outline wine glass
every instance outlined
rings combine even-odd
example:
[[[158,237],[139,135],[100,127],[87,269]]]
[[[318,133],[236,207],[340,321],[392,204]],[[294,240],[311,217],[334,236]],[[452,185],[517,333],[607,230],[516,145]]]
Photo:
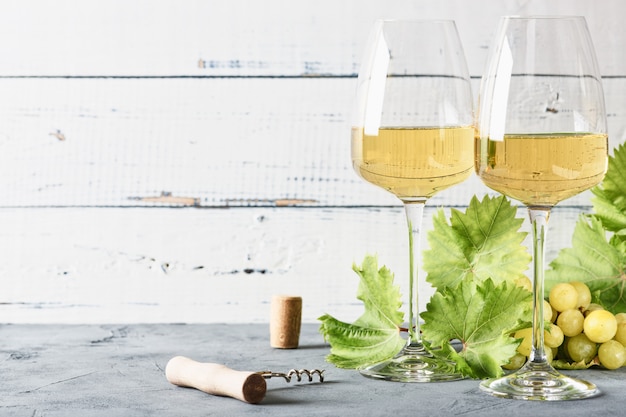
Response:
[[[474,153],[473,102],[467,66],[455,23],[451,21],[429,21],[377,20],[370,35],[358,80],[355,117],[351,135],[353,167],[363,179],[386,190],[399,198],[404,205],[409,229],[409,319],[407,343],[401,352],[390,360],[364,367],[359,370],[364,376],[402,382],[423,382],[453,380],[463,378],[455,370],[455,363],[435,359],[425,349],[420,337],[418,297],[419,243],[423,209],[426,201],[437,192],[461,182],[472,173]]]
[[[553,369],[547,360],[544,348],[543,298],[544,294],[544,247],[549,216],[553,206],[596,185],[603,179],[608,163],[608,143],[603,91],[593,46],[584,17],[550,16],[534,17],[505,17],[501,19],[486,71],[482,79],[477,111],[476,172],[487,186],[527,206],[532,228],[534,269],[533,289],[532,350],[527,363],[519,370],[502,378],[486,380],[481,383],[480,388],[493,396],[531,400],[564,400],[591,397],[599,392],[593,383],[568,377]]]

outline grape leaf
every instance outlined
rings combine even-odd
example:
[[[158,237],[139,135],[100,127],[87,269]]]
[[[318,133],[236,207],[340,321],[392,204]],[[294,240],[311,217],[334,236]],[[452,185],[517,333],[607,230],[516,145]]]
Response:
[[[439,209],[433,219],[434,227],[428,234],[429,249],[423,253],[423,267],[427,274],[427,280],[437,288],[453,287],[466,278],[475,278],[479,280],[490,278],[497,283],[506,280],[514,280],[522,276],[531,261],[531,257],[526,248],[521,245],[527,233],[518,231],[524,220],[516,217],[517,208],[511,205],[508,199],[503,196],[493,197],[485,196],[481,202],[474,195],[465,213],[451,208],[450,224],[446,219],[443,210]]]
[[[626,145],[621,145],[614,150],[614,154],[609,160],[607,173],[601,184],[592,189],[594,196],[592,202],[595,213],[587,216],[580,216],[574,230],[571,248],[562,249],[550,264],[550,269],[546,273],[546,296],[552,286],[559,282],[578,281],[586,283],[590,288],[594,301],[613,313],[626,312]]]
[[[552,366],[557,369],[566,370],[581,370],[588,369],[595,365],[598,365],[598,363],[594,361],[588,362],[590,363],[585,363],[584,360],[579,362],[568,362],[564,360],[560,359],[556,359],[551,362]]]
[[[403,314],[399,309],[402,304],[399,287],[393,285],[393,274],[384,266],[379,269],[377,257],[373,256],[366,256],[360,268],[353,264],[353,269],[360,277],[357,298],[363,302],[365,311],[353,324],[342,322],[327,314],[319,318],[321,322],[320,331],[324,337],[331,345],[331,350],[326,359],[331,363],[341,368],[355,368],[391,358],[400,351],[406,342],[399,334],[400,326],[403,321]]]
[[[434,346],[433,354],[454,359],[459,372],[476,378],[499,376],[502,372],[500,365],[507,363],[515,353],[519,342],[508,334],[530,308],[530,293],[510,282],[524,275],[531,258],[521,243],[527,234],[518,231],[524,220],[516,218],[517,209],[503,196],[491,198],[487,196],[481,202],[474,196],[465,214],[453,209],[450,225],[440,209],[434,218],[435,227],[429,238],[432,248],[424,253],[424,265],[433,284],[439,288],[422,317],[429,332],[425,332],[423,341],[426,347]],[[339,367],[354,368],[388,359],[400,351],[406,341],[398,334],[404,317],[398,310],[401,305],[399,290],[393,286],[393,276],[385,267],[378,269],[377,258],[368,255],[360,268],[352,267],[361,277],[357,298],[365,303],[365,313],[352,324],[342,322],[327,314],[319,318],[321,322],[320,331],[332,347],[327,360]],[[463,349],[458,354],[449,342],[457,337],[465,343]],[[446,323],[453,323],[460,333],[450,328],[441,328]],[[473,329],[472,334],[464,332],[468,329]]]
[[[610,201],[604,198],[597,198],[592,200],[594,210],[598,213],[593,215],[600,220],[607,231],[614,231],[616,235],[621,237],[621,239],[626,239],[626,210],[624,213]],[[593,188],[592,191],[597,196],[599,192],[597,188]]]
[[[626,146],[622,144],[614,150],[613,156],[609,158],[608,170],[601,184],[591,190],[595,196],[592,201],[596,217],[600,219],[605,229],[616,233],[621,236],[626,235]]]
[[[626,243],[619,241],[607,241],[607,233],[600,219],[593,216],[587,216],[581,215],[577,221],[573,235],[571,248],[562,249],[554,260],[550,264],[550,269],[546,271],[545,284],[546,296],[552,286],[559,282],[580,281],[588,285],[594,297],[594,302],[597,302],[613,313],[626,312]]]
[[[446,287],[435,292],[427,306],[427,310],[420,315],[423,320],[422,330],[424,339],[429,341],[431,347],[441,347],[444,354],[457,363],[457,370],[468,376],[475,378],[497,377],[503,374],[502,365],[506,364],[515,353],[520,341],[510,336],[511,331],[530,319],[532,294],[527,290],[505,280],[497,285],[490,279],[479,281],[469,278],[463,280],[454,288]],[[460,340],[463,348],[457,353],[449,347],[452,339]]]

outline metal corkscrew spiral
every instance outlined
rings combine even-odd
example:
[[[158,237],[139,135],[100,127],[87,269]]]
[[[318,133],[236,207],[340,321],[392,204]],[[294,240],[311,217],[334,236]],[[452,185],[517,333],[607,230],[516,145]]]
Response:
[[[298,382],[302,381],[302,376],[305,375],[308,377],[308,382],[313,382],[313,377],[316,373],[318,376],[319,382],[324,382],[324,370],[314,369],[313,370],[303,369],[295,370],[297,369],[292,369],[285,373],[267,371],[263,371],[257,372],[261,375],[266,379],[274,377],[280,377],[284,378],[287,382],[291,382],[292,378],[295,376]]]

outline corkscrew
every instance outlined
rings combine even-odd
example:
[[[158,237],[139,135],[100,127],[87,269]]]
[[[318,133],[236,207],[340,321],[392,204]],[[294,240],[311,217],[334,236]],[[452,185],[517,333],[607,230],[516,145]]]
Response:
[[[292,378],[296,378],[298,382],[302,380],[303,375],[307,375],[309,383],[313,381],[313,376],[317,375],[320,383],[324,381],[324,370],[315,369],[311,370],[303,369],[292,369],[285,373],[267,371],[251,372],[234,370],[224,365],[213,363],[201,363],[182,356],[176,356],[168,362],[165,371],[167,380],[172,384],[183,387],[191,387],[210,394],[235,398],[245,402],[256,404],[263,400],[267,387],[265,380],[274,377],[284,378],[287,382],[291,382]]]

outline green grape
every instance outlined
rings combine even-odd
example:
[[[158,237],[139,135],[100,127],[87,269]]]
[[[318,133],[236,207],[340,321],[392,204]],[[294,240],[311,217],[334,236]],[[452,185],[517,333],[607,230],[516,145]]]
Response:
[[[576,309],[578,302],[578,292],[575,287],[567,283],[558,283],[549,291],[549,302],[556,311],[561,312],[571,309]]]
[[[577,290],[578,296],[577,308],[584,310],[588,308],[591,302],[591,293],[589,287],[583,283],[578,281],[570,282],[570,284]]]
[[[598,350],[598,358],[602,366],[606,368],[611,370],[619,368],[625,364],[626,360],[626,348],[619,342],[615,340],[610,340],[601,344]]]
[[[549,311],[550,310],[552,314],[551,313],[550,321],[551,323],[555,323],[558,316],[558,312],[546,301],[546,302],[549,307]]]
[[[553,348],[544,345],[544,352],[546,356],[546,359],[548,363],[552,363],[555,355],[554,352]]]
[[[611,339],[615,336],[617,329],[617,322],[614,315],[610,312],[605,310],[598,310],[591,312],[586,318],[585,316],[583,331],[591,341],[598,343],[603,343]]]
[[[550,322],[552,323],[556,317],[557,312],[553,309],[549,302],[545,300],[543,300],[543,313],[544,321]]]
[[[558,357],[567,361],[571,361],[571,359],[568,352],[567,351],[567,346],[569,341],[569,337],[566,337],[563,342],[558,348],[557,351],[558,349],[557,355],[555,355],[555,357],[559,356]]]
[[[530,355],[532,344],[532,328],[525,328],[515,332],[514,337],[517,339],[523,339],[517,349],[518,353],[526,357]]]
[[[616,320],[618,324],[625,322],[626,322],[626,313],[622,313],[624,312],[620,313],[617,313],[615,316]]]
[[[581,312],[577,309],[570,309],[562,312],[558,315],[556,322],[557,326],[561,329],[564,335],[568,337],[572,337],[578,335],[583,331],[585,318]]]
[[[549,329],[544,330],[544,344],[551,348],[555,348],[559,346],[563,343],[564,337],[564,333],[559,326],[552,324]]]
[[[619,342],[623,345],[626,346],[626,322],[618,322],[617,327],[616,333],[613,339]]]
[[[591,303],[584,312],[584,316],[586,317],[588,315],[592,312],[598,310],[604,310],[604,308],[600,305],[595,303]]]
[[[503,368],[509,370],[516,370],[522,367],[525,363],[527,359],[526,356],[523,355],[519,353],[516,353],[509,361],[506,365],[503,365]]]
[[[584,363],[589,363],[595,358],[598,349],[596,343],[591,341],[584,333],[582,333],[570,338],[567,342],[567,352],[572,361],[577,362],[584,361]]]

